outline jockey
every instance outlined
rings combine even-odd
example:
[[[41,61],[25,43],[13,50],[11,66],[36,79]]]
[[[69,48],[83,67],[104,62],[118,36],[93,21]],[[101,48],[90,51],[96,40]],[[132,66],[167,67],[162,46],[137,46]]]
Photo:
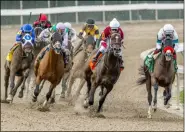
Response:
[[[179,44],[178,39],[178,35],[174,28],[171,24],[166,24],[163,26],[164,27],[160,29],[157,35],[156,49],[155,50],[153,54],[148,56],[150,58],[154,57],[152,56],[154,55],[160,52],[161,52],[162,48],[161,50],[163,41],[167,36],[171,36],[169,37],[172,38],[174,44],[174,48],[175,52],[174,51],[173,57],[175,61],[175,65],[176,63],[176,52],[178,48],[178,42]]]
[[[86,23],[85,23],[80,31],[79,35],[79,39],[80,37],[82,40],[84,31],[86,34],[86,35],[90,35],[94,36],[94,37],[96,44],[99,42],[99,36],[100,38],[99,29],[97,25],[95,25],[95,21],[92,19],[87,19]],[[81,47],[83,41],[81,40],[79,44],[78,44],[76,49],[75,52]]]
[[[40,41],[44,42],[48,44],[50,43],[51,37],[54,32],[56,32],[56,25],[54,25],[50,28],[47,28],[42,31],[38,37],[37,40],[37,41],[41,42]]]
[[[65,25],[63,23],[59,22],[56,26],[56,32],[59,32],[62,36],[62,41],[61,39],[62,43],[62,51],[64,54],[63,53],[64,57],[64,59],[65,67],[67,63],[68,65],[68,57],[70,53],[70,51],[66,48],[68,45],[68,34],[65,33]],[[49,44],[45,49],[39,56],[37,60],[38,63],[41,59],[42,59],[45,54],[46,51],[49,50]],[[55,29],[55,27],[52,28]]]
[[[76,32],[72,27],[72,26],[69,22],[65,22],[64,24],[66,28],[66,33],[68,33],[68,37],[71,42],[74,42],[76,39]]]
[[[22,37],[27,33],[31,35],[32,39],[32,41],[33,45],[35,42],[35,33],[33,27],[29,24],[24,24],[20,29],[17,34],[16,37],[16,42],[10,50],[8,54],[8,55],[12,56],[15,49],[19,43],[24,43],[22,41]]]
[[[50,22],[45,14],[41,14],[39,17],[39,19],[34,22],[33,25],[34,29],[36,27],[42,27],[44,29],[52,27],[51,26],[51,22]]]
[[[120,34],[122,39],[122,44],[124,39],[124,34],[121,28],[120,29],[120,24],[116,19],[115,17],[110,23],[109,26],[106,27],[103,31],[101,35],[101,43],[100,41],[101,46],[96,54],[97,55],[93,58],[93,62],[94,64],[96,63],[98,58],[101,53],[105,53],[109,46],[109,40],[107,40],[111,38],[109,38],[112,33],[116,33],[115,32]],[[122,51],[121,49],[120,56],[120,61],[121,59],[120,68],[123,69],[124,69],[122,55]]]

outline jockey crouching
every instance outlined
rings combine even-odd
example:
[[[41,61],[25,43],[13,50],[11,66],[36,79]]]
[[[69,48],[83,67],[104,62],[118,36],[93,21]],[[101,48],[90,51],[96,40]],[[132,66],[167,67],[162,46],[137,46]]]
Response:
[[[65,68],[68,63],[70,52],[68,49],[65,48],[68,46],[68,34],[65,33],[65,25],[63,23],[59,22],[56,26],[56,32],[59,32],[62,36],[62,41],[61,39],[62,45],[62,50],[61,54],[64,56],[64,60],[65,66]],[[37,62],[39,63],[39,62],[43,57],[44,56],[46,51],[49,50],[49,46],[50,46],[49,44],[46,48],[45,46],[45,50],[39,55]],[[53,29],[55,29],[54,26]],[[63,55],[62,53],[63,51]]]
[[[79,38],[83,39],[81,38],[83,38],[84,31],[85,32],[87,36],[88,35],[94,36],[96,44],[96,46],[99,42],[99,37],[100,37],[99,33],[99,29],[97,25],[95,25],[95,21],[92,19],[87,19],[86,23],[85,23],[79,33]],[[82,45],[83,41],[83,40],[81,40],[77,46],[74,52],[74,53],[78,51]]]
[[[45,42],[43,43],[49,44],[51,39],[52,34],[55,32],[56,32],[56,25],[54,25],[50,28],[47,28],[42,31],[36,40],[39,44],[39,42]]]
[[[66,31],[65,31],[68,35],[69,42],[70,41],[73,43],[76,39],[76,32],[72,27],[72,25],[68,22],[66,22],[64,23],[65,27]]]
[[[51,26],[51,22],[50,22],[45,14],[41,14],[38,19],[39,20],[36,20],[33,24],[34,29],[36,27],[40,27],[44,29],[52,27]]]
[[[176,59],[176,52],[178,48],[178,42],[179,44],[178,39],[178,35],[174,28],[171,24],[165,24],[163,28],[160,29],[157,35],[157,36],[156,48],[153,54],[149,55],[148,56],[149,58],[153,58],[153,55],[157,54],[157,53],[161,52],[162,48],[162,46],[163,40],[164,40],[168,37],[169,37],[173,40],[174,46],[174,51],[173,58],[175,62],[174,61],[175,65],[175,69],[178,69]]]
[[[18,44],[23,43],[22,41],[22,37],[26,34],[30,34],[32,38],[32,42],[34,45],[35,41],[35,33],[33,27],[29,24],[24,24],[20,29],[17,34],[16,37],[16,42],[10,50],[8,54],[7,59],[9,61],[11,61],[13,54],[14,50],[17,48]]]
[[[107,50],[109,46],[109,39],[111,38],[109,38],[112,33],[118,33],[120,34],[122,39],[122,44],[124,39],[124,34],[121,28],[120,29],[120,24],[115,18],[110,22],[109,26],[106,27],[103,31],[101,35],[101,40],[100,45],[101,45],[97,53],[96,52],[96,56],[93,59],[94,66],[100,54],[102,53],[104,54]],[[120,57],[120,68],[123,69],[124,69],[122,55],[122,50],[121,48]]]

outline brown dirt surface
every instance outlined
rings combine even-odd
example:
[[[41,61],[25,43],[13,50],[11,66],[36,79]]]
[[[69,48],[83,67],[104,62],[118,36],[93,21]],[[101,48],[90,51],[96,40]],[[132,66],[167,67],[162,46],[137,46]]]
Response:
[[[153,115],[153,119],[147,119],[148,103],[147,98],[147,94],[146,90],[145,85],[139,86],[136,85],[136,81],[139,77],[138,73],[138,69],[141,63],[140,53],[148,49],[155,47],[156,37],[159,30],[164,24],[170,22],[154,22],[144,23],[120,23],[125,33],[125,41],[126,49],[124,49],[125,70],[122,72],[120,77],[113,89],[107,97],[103,107],[103,113],[106,117],[105,119],[101,118],[90,117],[85,114],[79,115],[75,115],[74,107],[70,106],[64,101],[59,101],[57,97],[56,104],[52,105],[49,112],[41,112],[34,108],[31,102],[31,98],[25,99],[19,99],[16,94],[13,104],[1,104],[1,131],[20,131],[22,130],[27,131],[33,131],[68,130],[76,130],[80,131],[84,130],[93,131],[93,130],[100,131],[106,131],[110,130],[114,131],[118,130],[137,131],[181,131],[183,130],[183,118],[178,116],[159,109]],[[1,94],[2,92],[1,98],[5,97],[4,96],[4,78],[3,80],[4,72],[4,67],[3,67],[5,58],[9,50],[13,44],[15,40],[15,35],[19,28],[19,27],[15,28],[1,28]],[[177,31],[179,38],[180,42],[183,42],[183,21],[174,21],[170,23],[172,23]],[[45,85],[42,91],[47,92],[49,85]],[[75,25],[74,27],[78,33],[81,26]],[[60,84],[56,89],[57,95],[61,90]],[[97,107],[98,98],[95,98],[95,107]],[[102,31],[105,25],[98,25]],[[40,97],[44,98],[46,94],[40,94]],[[182,58],[178,62],[182,64]],[[159,94],[162,94],[161,90]],[[18,93],[20,89],[16,92]]]

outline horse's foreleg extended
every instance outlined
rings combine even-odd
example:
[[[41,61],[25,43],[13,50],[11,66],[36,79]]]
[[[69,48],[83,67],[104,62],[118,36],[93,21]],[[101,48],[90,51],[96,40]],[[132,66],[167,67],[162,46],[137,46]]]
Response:
[[[102,110],[101,109],[106,97],[111,90],[112,90],[113,86],[114,85],[109,85],[111,86],[107,86],[105,90],[105,92],[103,92],[103,94],[100,99],[99,102],[99,106],[97,111],[98,113]],[[102,88],[102,87],[101,86],[101,88]]]
[[[14,88],[12,92],[13,97],[14,97],[17,91],[18,87],[22,84],[23,80],[23,76],[19,77],[18,78],[18,79]]]
[[[5,89],[4,102],[6,100],[8,95],[7,96],[9,82],[10,70],[9,68],[6,68],[5,71],[4,79],[5,83],[4,84]]]
[[[65,98],[65,92],[67,88],[67,81],[69,77],[70,74],[69,73],[65,73],[63,79],[62,77],[62,82],[61,86],[62,86],[61,96],[59,97],[64,98]]]
[[[15,85],[14,80],[15,82],[15,71],[11,70],[10,75],[10,91],[8,96],[7,101],[12,102],[13,98],[13,90]]]
[[[72,86],[75,80],[74,75],[75,74],[71,74],[69,78],[69,87],[67,89],[67,97],[68,99],[71,95],[71,92]]]
[[[53,89],[57,86],[53,84],[51,84],[48,92],[46,95],[46,99],[43,104],[43,107],[46,107],[47,105],[48,101],[50,98],[52,94]],[[55,95],[55,92],[54,93]]]
[[[146,87],[148,95],[148,101],[149,105],[148,112],[148,116],[146,117],[151,118],[152,116],[152,105],[151,107],[152,99],[151,86],[151,80],[149,77],[146,82]]]
[[[166,92],[166,96],[164,96],[164,105],[167,107],[165,108],[169,108],[169,107],[168,103],[171,97],[171,94],[172,84],[168,85],[170,86],[165,87]]]
[[[26,79],[28,78],[30,69],[27,69],[23,74],[24,78],[23,79],[23,83],[21,88],[21,92],[20,90],[18,97],[21,98],[23,97],[23,91],[25,88]]]
[[[153,105],[154,113],[157,109],[157,98],[158,84],[156,82],[153,86],[154,90],[154,98],[153,103],[154,103]]]
[[[32,101],[35,102],[37,101],[37,97],[39,94],[40,93],[39,86],[42,80],[39,75],[38,77],[37,75],[36,80],[36,86],[34,90]]]

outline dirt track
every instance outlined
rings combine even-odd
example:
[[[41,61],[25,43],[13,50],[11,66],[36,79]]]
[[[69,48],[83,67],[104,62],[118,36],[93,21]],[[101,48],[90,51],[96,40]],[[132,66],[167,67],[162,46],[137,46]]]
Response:
[[[125,32],[125,40],[126,48],[124,51],[125,69],[122,73],[117,83],[112,91],[108,96],[104,104],[104,111],[103,113],[106,117],[106,119],[98,118],[92,118],[85,115],[76,115],[72,106],[68,106],[66,102],[57,100],[57,103],[52,106],[50,112],[41,112],[35,109],[30,107],[31,99],[25,100],[21,100],[16,96],[12,105],[6,104],[1,104],[1,130],[26,130],[24,131],[33,130],[31,131],[38,130],[42,131],[51,130],[80,130],[78,131],[87,130],[89,131],[94,130],[128,130],[135,130],[139,131],[150,130],[155,130],[159,131],[163,130],[168,131],[172,131],[183,130],[183,120],[182,118],[162,110],[158,109],[156,113],[154,114],[152,119],[146,119],[148,106],[147,99],[147,94],[146,90],[145,85],[140,86],[136,86],[136,80],[139,76],[138,75],[138,69],[141,63],[140,54],[143,51],[154,47],[156,39],[156,33],[158,32],[159,28],[163,26],[166,22],[159,22],[157,23],[149,23],[127,24],[121,24]],[[15,39],[15,35],[18,29],[3,29],[2,27],[1,32],[1,91],[1,98],[5,97],[4,96],[4,81],[3,77],[4,73],[4,68],[3,68],[5,56],[13,43]],[[177,21],[175,22],[171,22],[177,30],[180,40],[180,42],[183,42],[183,21]],[[62,89],[58,85],[57,89],[58,93]],[[45,86],[43,90],[48,92],[48,87]],[[79,32],[79,27],[75,26],[76,31]],[[104,26],[101,25],[100,29],[102,30]],[[45,96],[44,93],[40,95]]]

